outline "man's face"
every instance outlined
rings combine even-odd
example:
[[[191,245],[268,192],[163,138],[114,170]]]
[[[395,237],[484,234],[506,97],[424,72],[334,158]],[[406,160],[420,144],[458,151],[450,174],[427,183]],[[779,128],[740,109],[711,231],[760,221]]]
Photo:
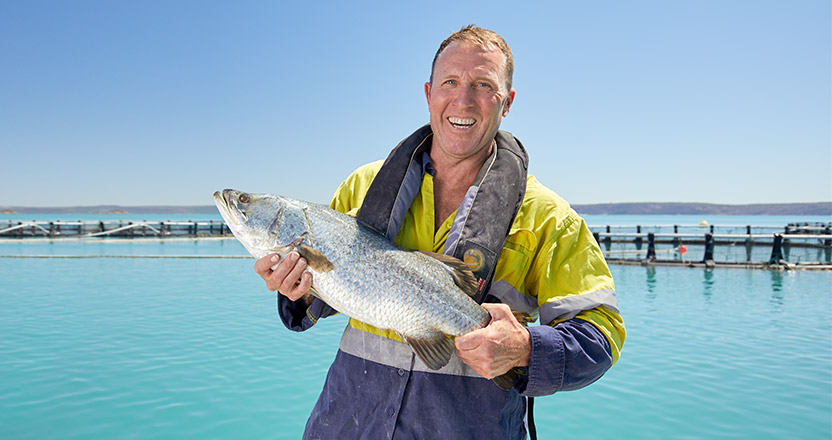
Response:
[[[467,42],[455,42],[448,46],[439,56],[435,63],[432,82],[424,85],[429,108],[431,127],[434,134],[432,155],[441,154],[449,159],[458,160],[481,154],[486,155],[499,127],[502,117],[507,115],[515,94],[514,89],[507,90],[505,74],[506,60],[501,51],[495,47],[484,49]]]

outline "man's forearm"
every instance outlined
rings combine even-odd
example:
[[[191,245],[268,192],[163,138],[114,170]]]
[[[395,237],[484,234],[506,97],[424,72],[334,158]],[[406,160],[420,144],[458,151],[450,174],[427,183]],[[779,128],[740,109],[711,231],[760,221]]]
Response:
[[[612,357],[608,341],[594,325],[581,319],[571,319],[553,327],[544,325],[529,327],[532,345],[528,374],[516,385],[517,391],[526,396],[539,396],[552,394],[561,391],[575,390],[588,385],[600,378],[612,365]]]

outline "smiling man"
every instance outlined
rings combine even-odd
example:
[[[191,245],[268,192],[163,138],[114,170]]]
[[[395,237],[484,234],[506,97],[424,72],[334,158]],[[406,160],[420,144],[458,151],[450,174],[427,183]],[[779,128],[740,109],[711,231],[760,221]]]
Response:
[[[438,214],[435,218],[437,228],[459,205],[470,184],[491,152],[502,117],[507,115],[515,94],[511,88],[507,73],[509,62],[503,52],[495,45],[478,45],[472,42],[458,41],[441,48],[435,59],[430,81],[424,85],[430,114],[430,125],[434,135],[430,153],[434,168],[435,203]],[[506,45],[506,53],[511,54]]]
[[[492,31],[468,25],[442,42],[433,61],[430,80],[424,87],[431,121],[400,142],[385,160],[368,164],[353,172],[337,190],[330,207],[352,214],[402,247],[451,255],[465,262],[480,283],[476,298],[492,316],[489,326],[455,338],[456,352],[447,365],[436,371],[424,364],[396,334],[350,319],[319,398],[306,425],[305,439],[449,439],[472,438],[521,439],[534,432],[526,417],[528,398],[585,387],[602,376],[618,359],[625,335],[608,266],[584,221],[560,197],[527,174],[528,160],[524,146],[512,135],[498,128],[514,102],[512,53],[503,38]],[[293,253],[281,262],[275,254],[256,261],[255,268],[270,290],[277,290],[280,316],[287,328],[304,332],[334,310],[308,293],[312,280],[303,258]],[[540,324],[526,327],[517,322],[512,311],[536,317]],[[489,379],[508,374],[514,380],[502,389]]]

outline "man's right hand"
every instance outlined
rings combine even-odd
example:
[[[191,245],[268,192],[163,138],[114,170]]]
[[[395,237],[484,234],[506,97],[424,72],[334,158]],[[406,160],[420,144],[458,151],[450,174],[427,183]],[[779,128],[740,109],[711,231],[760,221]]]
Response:
[[[277,291],[291,300],[296,301],[302,298],[309,304],[313,298],[309,293],[312,282],[312,274],[304,271],[307,267],[307,262],[295,252],[290,252],[282,262],[277,254],[271,254],[257,260],[254,266],[254,271],[263,278],[269,291]]]

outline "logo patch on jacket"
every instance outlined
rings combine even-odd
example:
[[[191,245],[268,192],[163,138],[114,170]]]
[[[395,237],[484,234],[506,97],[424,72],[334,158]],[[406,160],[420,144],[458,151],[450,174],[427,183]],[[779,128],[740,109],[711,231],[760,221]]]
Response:
[[[471,271],[475,272],[479,270],[483,267],[484,261],[484,257],[483,253],[479,249],[471,248],[466,250],[463,257],[463,262],[468,266]]]

